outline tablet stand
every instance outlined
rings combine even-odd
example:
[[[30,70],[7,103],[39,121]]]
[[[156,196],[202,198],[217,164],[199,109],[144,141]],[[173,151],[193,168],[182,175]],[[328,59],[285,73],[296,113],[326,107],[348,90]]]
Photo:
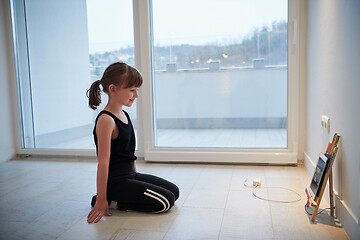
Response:
[[[329,180],[329,184],[330,204],[330,216],[335,217],[334,211],[335,207],[334,205],[333,190],[333,182],[332,167],[337,153],[338,147],[338,143],[340,139],[340,134],[336,133],[335,134],[332,142],[330,142],[325,153],[327,153],[330,155],[329,159],[330,163],[324,178],[324,181],[320,189],[320,194],[316,197],[314,197],[308,196],[308,201],[306,205],[309,206],[313,206],[314,208],[311,219],[314,223],[319,208],[322,197],[324,193],[327,181]]]

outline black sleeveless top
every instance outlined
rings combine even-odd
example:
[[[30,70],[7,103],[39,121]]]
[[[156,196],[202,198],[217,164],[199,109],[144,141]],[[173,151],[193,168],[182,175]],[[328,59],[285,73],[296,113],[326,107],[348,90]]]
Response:
[[[134,167],[134,161],[138,158],[134,155],[135,151],[135,136],[133,127],[129,116],[127,112],[123,110],[128,120],[128,124],[126,124],[113,114],[108,111],[101,111],[98,115],[95,121],[95,126],[93,130],[94,139],[96,147],[96,151],[98,155],[98,148],[96,132],[96,126],[99,116],[103,114],[106,114],[112,117],[114,120],[119,133],[116,139],[111,140],[111,147],[109,169],[109,182],[115,181],[121,179],[130,175],[135,172]]]

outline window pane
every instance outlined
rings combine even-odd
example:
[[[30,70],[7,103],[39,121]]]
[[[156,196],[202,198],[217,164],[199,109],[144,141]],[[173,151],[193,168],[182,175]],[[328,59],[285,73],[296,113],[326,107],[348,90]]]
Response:
[[[24,148],[82,149],[94,149],[92,134],[93,123],[98,111],[95,112],[88,108],[86,92],[92,82],[100,78],[105,67],[114,61],[124,61],[132,65],[134,61],[133,57],[132,0],[111,0],[102,1],[88,0],[72,1],[68,0],[46,1],[27,0],[22,4],[15,5],[15,9],[25,6],[23,15],[15,15],[15,22],[18,27],[20,22],[25,22],[26,31],[21,32],[17,30],[17,41],[20,46],[19,39],[26,34],[27,43],[27,50],[18,53],[18,58],[22,57],[27,51],[29,68],[28,73],[28,87],[23,83],[25,78],[20,78],[21,91],[30,91],[30,97],[26,99],[22,96],[21,104],[31,104],[32,112],[28,113],[22,112],[22,122],[31,121],[32,125],[24,125]],[[131,109],[130,114],[134,116],[135,110]],[[103,94],[103,104],[107,99]],[[102,109],[105,105],[101,105],[98,109]],[[27,133],[34,133],[30,137]]]
[[[179,1],[153,0],[153,33],[154,43],[153,48],[155,147],[207,147],[252,148],[287,148],[287,0],[270,1],[266,0],[246,1],[217,0],[209,1],[202,0],[194,1],[189,0]]]

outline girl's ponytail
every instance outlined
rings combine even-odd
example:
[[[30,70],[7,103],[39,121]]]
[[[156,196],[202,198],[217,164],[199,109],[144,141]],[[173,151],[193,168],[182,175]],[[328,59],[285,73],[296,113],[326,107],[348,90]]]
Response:
[[[100,87],[101,81],[99,80],[96,81],[95,80],[87,91],[87,96],[89,99],[89,107],[94,110],[100,105],[101,101],[101,95],[100,91],[101,91]]]

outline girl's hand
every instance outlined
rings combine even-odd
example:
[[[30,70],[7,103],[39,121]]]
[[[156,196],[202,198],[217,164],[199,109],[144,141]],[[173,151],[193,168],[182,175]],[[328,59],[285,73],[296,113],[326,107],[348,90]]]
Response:
[[[112,216],[112,215],[109,210],[108,202],[106,200],[104,201],[98,201],[100,200],[96,201],[94,208],[92,209],[88,215],[87,220],[88,223],[97,223],[103,216],[105,214],[108,216]]]

